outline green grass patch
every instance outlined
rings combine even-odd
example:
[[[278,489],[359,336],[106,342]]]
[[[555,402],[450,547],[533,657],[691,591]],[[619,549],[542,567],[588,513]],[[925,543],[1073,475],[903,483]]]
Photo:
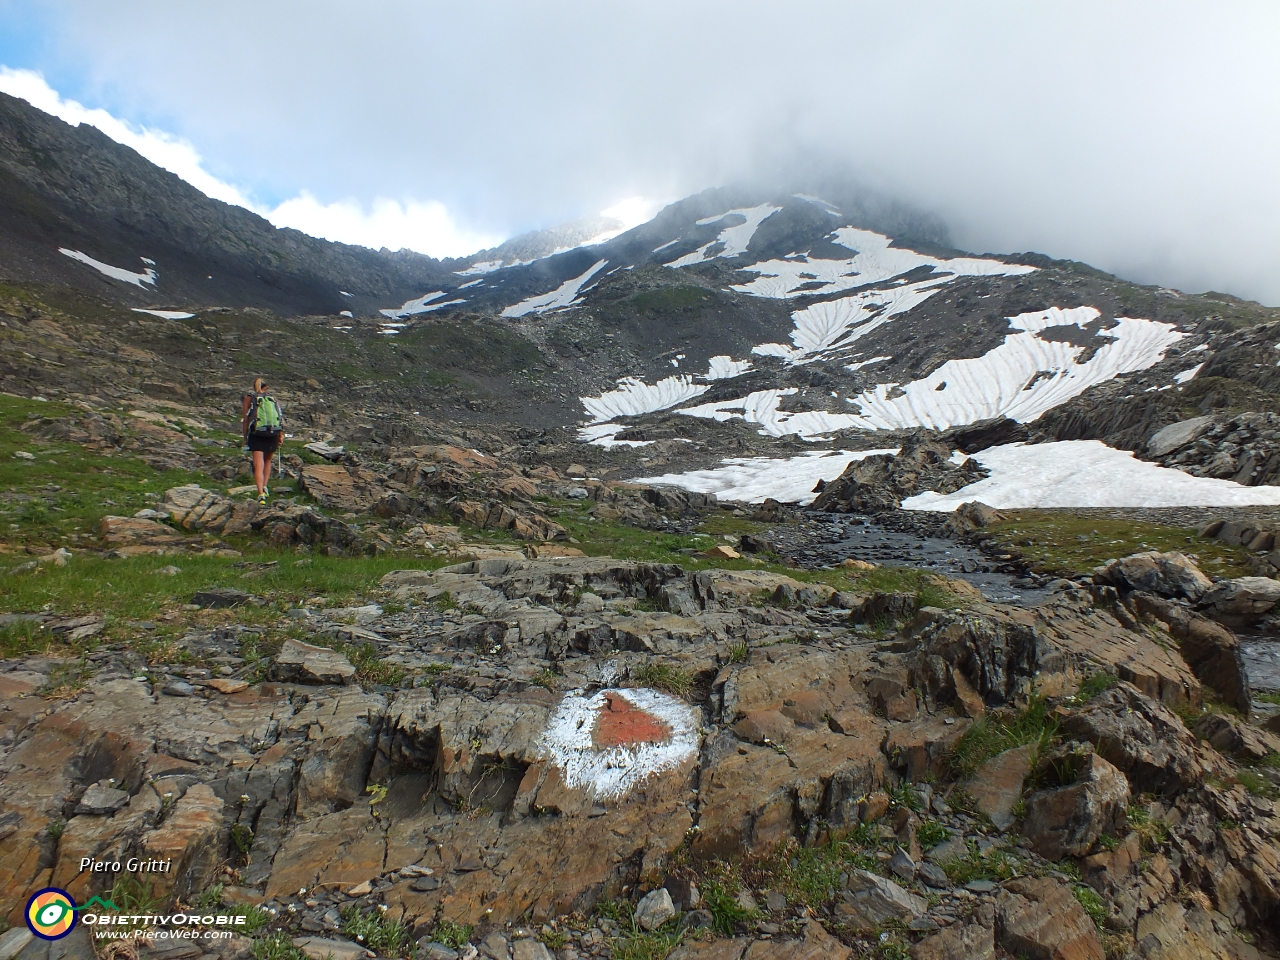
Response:
[[[1190,555],[1207,575],[1232,578],[1251,575],[1247,550],[1198,536],[1195,529],[1156,524],[1133,519],[1116,519],[1100,517],[1082,517],[1055,510],[1003,511],[1006,519],[986,530],[1006,552],[1015,550],[1036,569],[1044,573],[1071,576],[1089,573],[1093,568],[1110,560],[1141,552],[1154,551],[1177,551]]]
[[[989,759],[1009,749],[1031,743],[1037,743],[1042,752],[1057,734],[1057,723],[1049,714],[1047,702],[1043,698],[1033,697],[1027,708],[1016,713],[994,714],[983,717],[968,728],[951,752],[948,763],[957,777],[969,777]]]
[[[473,925],[464,925],[443,917],[435,924],[431,935],[434,942],[441,943],[455,950],[459,950],[469,942],[474,930]]]
[[[417,949],[410,930],[401,920],[388,918],[384,912],[376,909],[364,913],[354,906],[342,911],[342,932],[382,957],[411,958]]]
[[[1075,897],[1098,928],[1101,931],[1109,913],[1106,904],[1098,893],[1091,888],[1082,884],[1074,884],[1073,889]]]
[[[307,960],[306,956],[293,944],[292,939],[286,931],[275,931],[267,936],[255,939],[252,945],[252,949],[255,960]]]
[[[1280,692],[1253,693],[1253,699],[1265,703],[1276,705],[1280,705]]]
[[[696,678],[693,672],[670,664],[649,662],[642,665],[631,673],[631,678],[639,686],[661,690],[681,698],[687,698],[694,690]]]
[[[1091,675],[1082,682],[1075,696],[1076,700],[1083,703],[1089,701],[1113,687],[1119,682],[1119,678],[1112,674],[1104,672],[1100,672]]]
[[[917,830],[917,838],[922,848],[926,850],[946,841],[949,836],[949,830],[936,820],[925,820]]]
[[[963,857],[951,859],[940,865],[954,885],[963,885],[974,880],[1006,880],[1015,875],[1015,870],[1021,863],[1002,850],[993,850],[984,855],[979,853],[976,844],[970,844],[968,853]]]
[[[1273,800],[1280,798],[1280,789],[1266,777],[1252,770],[1240,769],[1236,775],[1236,779],[1253,795]]]

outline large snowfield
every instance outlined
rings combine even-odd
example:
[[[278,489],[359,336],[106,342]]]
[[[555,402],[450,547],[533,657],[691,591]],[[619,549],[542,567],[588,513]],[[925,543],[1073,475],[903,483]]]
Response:
[[[673,485],[693,492],[713,494],[719,499],[758,503],[770,498],[783,502],[804,505],[811,503],[817,496],[813,489],[819,480],[831,481],[838,477],[851,462],[876,454],[897,453],[897,447],[863,451],[817,451],[796,457],[781,459],[761,457],[726,459],[718,467],[684,473],[636,478],[636,482]]]
[[[979,501],[996,508],[1047,508],[1220,506],[1280,505],[1280,486],[1243,486],[1231,481],[1198,477],[1136,459],[1132,453],[1116,450],[1096,440],[996,446],[973,455],[992,475],[949,495],[926,492],[904,500],[902,507],[909,510],[951,512],[964,502]],[[816,498],[813,488],[819,479],[830,481],[839,476],[848,463],[877,453],[896,453],[896,448],[855,452],[817,452],[793,458],[731,458],[712,469],[637,478],[638,482],[670,484],[690,491],[717,495],[718,499],[757,503],[769,498],[806,506]]]
[[[577,304],[576,299],[583,286],[607,264],[608,260],[599,260],[585,272],[579,276],[566,281],[554,290],[546,294],[531,297],[505,309],[502,313],[502,317],[517,318],[533,313],[541,313]]]
[[[1245,486],[1226,480],[1198,477],[1137,459],[1130,452],[1117,450],[1095,440],[997,446],[973,455],[975,459],[989,469],[992,475],[951,494],[922,493],[903,502],[904,509],[950,512],[964,502],[977,500],[997,508],[1231,506],[1280,505],[1280,486]]]

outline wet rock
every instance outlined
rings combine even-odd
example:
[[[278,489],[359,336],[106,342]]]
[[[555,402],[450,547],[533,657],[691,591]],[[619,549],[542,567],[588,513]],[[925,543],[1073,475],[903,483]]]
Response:
[[[669,892],[664,888],[658,888],[645,895],[637,904],[634,916],[635,921],[646,931],[653,931],[677,915],[677,911],[674,906]]]
[[[996,902],[996,920],[997,938],[1001,947],[1016,955],[1023,955],[1032,960],[1104,960],[1105,956],[1096,927],[1067,886],[1051,879],[1019,878],[1006,882]]]
[[[272,676],[279,681],[321,685],[351,683],[355,674],[355,668],[344,655],[328,648],[307,644],[290,638],[285,640],[272,665]]]
[[[891,921],[907,922],[926,913],[928,908],[926,901],[904,889],[893,881],[863,870],[854,870],[850,875],[848,888],[844,891],[843,900],[836,905],[837,914],[857,929],[876,929]]]
[[[1038,769],[1042,776],[1061,779],[1064,775],[1074,777],[1063,786],[1036,791],[1028,797],[1022,831],[1036,853],[1055,862],[1065,856],[1079,856],[1087,853],[1102,834],[1121,836],[1127,825],[1126,813],[1130,797],[1129,785],[1124,775],[1114,766],[1091,750],[1081,750],[1068,745],[1050,752],[1039,760]]]
[[[1095,573],[1095,582],[1111,584],[1124,593],[1137,590],[1168,598],[1182,598],[1195,601],[1213,587],[1213,582],[1203,574],[1192,560],[1179,552],[1148,552],[1133,555],[1113,561]]]

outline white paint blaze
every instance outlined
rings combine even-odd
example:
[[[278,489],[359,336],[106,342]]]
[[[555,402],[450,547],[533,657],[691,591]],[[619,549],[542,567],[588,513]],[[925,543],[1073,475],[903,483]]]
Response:
[[[1198,477],[1136,459],[1132,453],[1111,448],[1096,440],[996,446],[973,455],[992,475],[946,496],[931,491],[906,499],[901,506],[906,509],[950,512],[964,502],[976,500],[998,508],[1146,507],[1280,505],[1280,486],[1245,486],[1226,480]]]
[[[577,302],[576,297],[583,286],[607,264],[608,260],[600,260],[580,276],[566,281],[549,293],[528,298],[514,305],[507,307],[502,313],[502,317],[517,318],[532,313],[541,313],[573,305]]]
[[[147,285],[155,287],[158,275],[151,265],[139,273],[130,271],[101,262],[80,251],[66,248],[59,248],[59,252],[72,259],[87,265],[108,277],[143,288]],[[144,263],[154,264],[154,262],[141,258]]]
[[[758,503],[770,498],[783,502],[807,505],[817,497],[813,489],[819,479],[829,481],[836,479],[851,462],[876,454],[897,453],[897,447],[876,450],[858,451],[815,452],[791,458],[777,459],[760,457],[725,459],[717,468],[651,477],[636,478],[635,482],[673,485],[694,492],[713,494],[719,499]]]
[[[571,788],[591,790],[596,798],[621,798],[653,775],[676,768],[698,754],[699,719],[694,709],[682,701],[649,689],[611,689],[601,691],[590,697],[570,695],[563,699],[537,744],[541,754],[561,769],[565,783]],[[650,714],[669,728],[671,735],[661,742],[598,748],[593,741],[594,728],[602,710],[607,708],[606,695],[622,697],[634,707]]]
[[[695,221],[700,226],[709,225],[735,215],[744,217],[744,223],[727,227],[721,231],[715,240],[703,245],[695,251],[665,265],[675,268],[697,264],[716,257],[725,258],[735,258],[745,253],[755,232],[763,221],[782,208],[768,204],[763,204],[756,207],[734,209],[720,215]],[[707,256],[708,249],[717,244],[724,244],[724,249],[712,257]]]

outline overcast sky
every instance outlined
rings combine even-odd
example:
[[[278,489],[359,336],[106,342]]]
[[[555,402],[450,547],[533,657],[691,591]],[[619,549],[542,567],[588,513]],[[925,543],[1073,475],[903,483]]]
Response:
[[[1215,288],[1280,306],[1280,2],[1202,2],[829,2],[522,0],[461,3],[294,0],[208,3],[0,0],[0,90],[17,91],[66,116],[117,128],[110,134],[168,158],[168,166],[207,191],[332,238],[457,256],[520,232],[624,205],[630,217],[707,186],[752,180],[800,182],[809,171],[847,170],[849,176],[942,216],[959,246],[978,252],[1033,250],[1087,262],[1131,278],[1196,291]]]

